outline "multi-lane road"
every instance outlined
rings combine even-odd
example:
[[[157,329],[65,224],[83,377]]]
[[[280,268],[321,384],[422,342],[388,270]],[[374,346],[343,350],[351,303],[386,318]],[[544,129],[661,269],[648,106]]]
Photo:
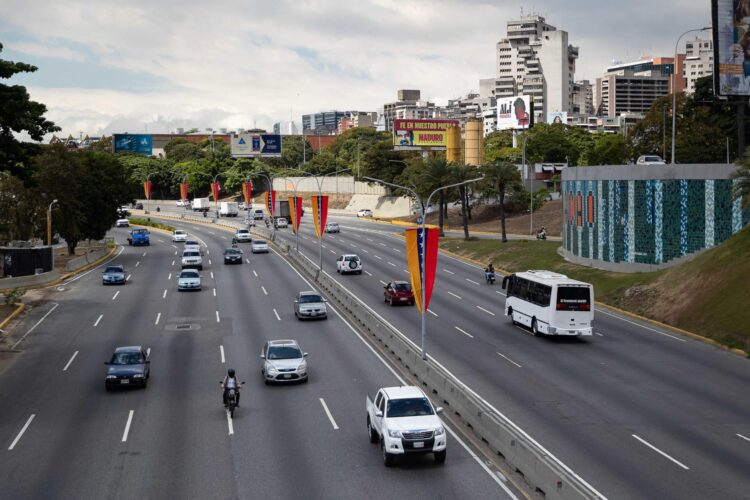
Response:
[[[217,227],[179,223],[206,244],[203,292],[178,294],[174,287],[180,259],[168,238],[154,233],[154,246],[144,249],[127,248],[116,258],[132,275],[126,287],[102,288],[96,271],[64,286],[18,328],[20,337],[59,304],[18,347],[24,351],[0,379],[0,411],[0,477],[14,497],[47,496],[154,496],[285,497],[301,494],[330,498],[394,496],[484,498],[509,495],[497,470],[486,466],[453,438],[445,467],[435,466],[428,456],[406,461],[394,470],[385,469],[364,435],[364,394],[400,381],[341,318],[334,314],[327,322],[301,323],[293,319],[291,299],[296,291],[311,287],[277,254],[247,256],[250,262],[233,268],[221,265],[220,253],[232,235]],[[510,324],[503,315],[504,298],[498,286],[485,285],[479,268],[441,254],[428,320],[428,350],[432,357],[607,498],[745,498],[750,485],[750,403],[745,395],[750,379],[748,361],[692,339],[603,310],[596,311],[595,335],[587,339],[544,340]],[[382,301],[382,284],[394,279],[409,279],[401,228],[335,216],[342,227],[341,235],[325,235],[323,253],[326,270],[401,332],[419,344],[419,316],[413,307],[392,307]],[[311,381],[307,385],[266,388],[259,379],[259,353],[265,339],[294,337],[310,355]],[[108,394],[103,391],[103,364],[115,345],[140,344],[151,348],[153,378],[147,390]],[[231,364],[249,382],[231,430],[219,404],[218,380]],[[335,275],[335,258],[342,253],[358,253],[364,262],[363,275]],[[299,239],[300,250],[317,263],[319,246],[308,219],[304,221]],[[278,230],[279,241],[295,242],[291,230]],[[124,242],[124,230],[117,230],[117,239]]]

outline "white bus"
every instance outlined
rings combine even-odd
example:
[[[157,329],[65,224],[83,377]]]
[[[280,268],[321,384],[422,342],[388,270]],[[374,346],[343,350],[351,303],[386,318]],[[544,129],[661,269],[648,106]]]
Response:
[[[510,316],[513,323],[528,326],[536,336],[549,335],[580,336],[592,336],[592,322],[594,315],[594,290],[591,284],[571,279],[564,275],[544,270],[531,270],[503,277],[502,288],[506,290],[505,315]]]

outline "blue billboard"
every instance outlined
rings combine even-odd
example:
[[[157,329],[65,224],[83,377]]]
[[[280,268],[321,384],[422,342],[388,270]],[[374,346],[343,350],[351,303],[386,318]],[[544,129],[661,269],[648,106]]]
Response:
[[[264,134],[242,133],[237,135],[233,135],[231,141],[231,154],[235,157],[275,156],[281,156],[282,151],[281,136],[274,134]]]
[[[151,156],[152,154],[152,136],[145,134],[114,134],[114,152],[129,152]]]

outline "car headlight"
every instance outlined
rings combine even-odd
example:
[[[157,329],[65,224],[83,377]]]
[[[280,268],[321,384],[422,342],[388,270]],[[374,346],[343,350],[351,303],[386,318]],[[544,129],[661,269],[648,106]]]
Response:
[[[434,435],[437,436],[441,436],[445,434],[445,428],[441,426],[437,428],[436,428],[434,432]]]
[[[135,374],[134,373],[133,378],[144,378],[144,374]]]
[[[273,374],[278,372],[277,368],[272,365],[270,365],[267,367],[267,371],[269,374]]]
[[[302,362],[297,368],[297,371],[302,371],[306,370],[306,362]]]
[[[397,430],[389,430],[388,432],[390,437],[395,438],[401,438],[402,436],[401,431]]]
[[[114,375],[108,375],[107,374],[106,379],[115,379],[118,378]]]

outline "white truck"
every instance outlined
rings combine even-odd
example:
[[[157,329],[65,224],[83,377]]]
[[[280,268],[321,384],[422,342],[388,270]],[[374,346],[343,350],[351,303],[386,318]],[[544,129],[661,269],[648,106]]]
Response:
[[[237,217],[239,213],[238,203],[234,202],[221,202],[219,212],[221,217]]]
[[[193,198],[192,209],[195,213],[195,211],[208,212],[210,209],[210,201],[208,197],[204,198]]]
[[[381,388],[373,401],[368,394],[366,401],[367,425],[370,442],[380,444],[384,465],[388,467],[394,464],[397,455],[426,454],[432,453],[437,464],[443,463],[446,458],[447,437],[445,428],[438,415],[442,411],[442,407],[434,407],[421,389],[415,386]]]

